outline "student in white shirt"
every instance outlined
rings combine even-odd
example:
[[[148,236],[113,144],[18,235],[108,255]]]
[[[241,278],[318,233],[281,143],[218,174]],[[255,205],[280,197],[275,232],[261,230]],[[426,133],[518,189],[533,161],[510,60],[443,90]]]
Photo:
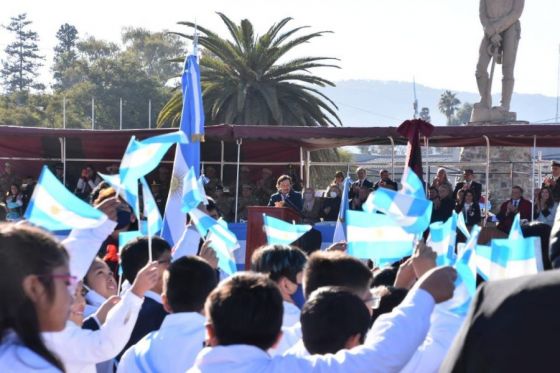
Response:
[[[48,372],[60,372],[64,370],[64,366],[57,356],[46,347],[41,337],[41,332],[55,332],[63,329],[68,316],[76,279],[69,273],[68,256],[64,248],[51,236],[40,229],[24,225],[4,224],[0,226],[0,301],[0,371],[4,373],[33,371]]]
[[[113,274],[108,265],[104,261],[97,257],[96,256],[83,280],[83,286],[88,290],[85,296],[86,304],[84,312],[84,317],[87,317],[95,313],[100,306],[109,298],[117,295],[117,284]]]
[[[43,333],[43,337],[47,346],[59,356],[65,367],[67,373],[96,373],[96,364],[112,359],[120,352],[130,337],[133,328],[136,322],[145,293],[156,284],[159,278],[158,262],[151,262],[139,271],[131,288],[113,308],[107,316],[104,324],[97,330],[82,329],[83,313],[85,302],[80,293],[81,286],[76,293],[70,316],[63,331]]]
[[[118,368],[118,373],[149,372],[184,372],[193,365],[196,356],[202,350],[205,336],[205,324],[206,320],[203,314],[204,304],[208,294],[217,286],[217,278],[215,270],[205,260],[195,256],[184,256],[171,263],[163,276],[163,289],[162,298],[164,307],[170,314],[166,316],[159,330],[149,333],[136,344],[127,350],[121,359]]]
[[[254,373],[269,372],[396,372],[404,366],[425,337],[429,324],[428,320],[435,304],[451,298],[457,273],[451,267],[442,267],[431,271],[419,281],[402,303],[390,314],[381,316],[371,332],[372,336],[365,345],[356,347],[350,351],[343,350],[334,355],[304,357],[288,356],[278,356],[272,357],[265,352],[276,343],[281,335],[282,311],[282,297],[276,285],[264,275],[252,273],[239,273],[222,282],[208,297],[205,308],[208,321],[206,326],[207,342],[211,347],[202,350],[189,372],[209,372],[223,373],[250,372]]]
[[[283,327],[290,327],[299,322],[300,314],[300,309],[296,306],[292,297],[296,292],[302,288],[303,269],[307,260],[306,254],[301,250],[295,247],[284,245],[268,245],[258,249],[253,253],[251,263],[251,270],[257,272],[266,274],[272,280],[277,284],[283,299]]]

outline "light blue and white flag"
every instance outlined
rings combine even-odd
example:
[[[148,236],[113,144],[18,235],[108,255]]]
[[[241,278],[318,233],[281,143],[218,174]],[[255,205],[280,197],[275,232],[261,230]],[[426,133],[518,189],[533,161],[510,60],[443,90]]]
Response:
[[[436,262],[437,266],[449,265],[453,265],[456,259],[455,256],[456,231],[457,221],[457,215],[454,211],[452,215],[446,222],[435,222],[430,225],[430,234],[427,240],[426,244],[432,248],[437,255]]]
[[[149,186],[147,182],[143,176],[140,180],[141,180],[143,195],[144,217],[146,220],[146,225],[145,230],[141,230],[145,235],[150,236],[158,235],[163,225],[161,216],[158,208]]]
[[[172,178],[165,210],[162,235],[171,245],[175,245],[183,234],[185,223],[184,213],[182,212],[183,180],[188,171],[190,165],[198,176],[200,168],[200,141],[204,136],[204,116],[200,80],[200,73],[196,53],[186,57],[182,79],[183,104],[181,116],[180,129],[189,139],[191,143],[178,146],[175,154]]]
[[[140,217],[139,205],[138,188],[137,184],[131,183],[127,186],[122,183],[118,174],[112,175],[103,174],[98,172],[98,173],[114,190],[131,206],[136,217],[139,219]]]
[[[343,188],[338,216],[332,241],[335,243],[342,241],[346,241],[346,225],[345,221],[346,213],[349,207],[349,192],[352,181],[351,177],[346,177],[343,182],[344,184]]]
[[[104,223],[108,218],[105,214],[82,200],[69,191],[52,173],[47,166],[44,165],[39,179],[24,215],[25,219],[34,224],[42,227],[50,231],[56,231],[72,229],[84,229],[97,227]]]
[[[472,227],[471,236],[467,242],[461,254],[458,258],[454,266],[457,272],[457,278],[455,282],[455,288],[453,298],[439,305],[445,308],[451,312],[462,316],[466,315],[473,297],[476,291],[476,250],[477,242],[480,231],[480,227],[476,225]]]
[[[267,243],[270,245],[280,244],[281,245],[290,245],[311,229],[313,226],[306,224],[292,224],[270,216],[263,214],[264,227],[267,238]]]
[[[140,178],[144,176],[156,168],[165,154],[173,144],[183,144],[188,143],[187,137],[180,130],[162,135],[151,137],[139,142],[132,135],[120,165],[119,172],[121,183],[125,185],[135,182]]]
[[[208,181],[204,181],[208,179],[203,175],[201,175],[198,179],[198,188],[203,199],[203,201],[204,205],[208,205],[209,203],[206,193],[204,185],[207,184]]]
[[[415,235],[407,232],[388,215],[348,210],[346,213],[347,233],[347,250],[348,254],[361,259],[371,259],[379,266],[392,263],[401,259],[406,256],[412,255]]]
[[[236,236],[228,228],[211,217],[199,209],[197,208],[188,212],[194,224],[201,236],[211,241],[210,247],[214,249],[217,255],[219,268],[229,275],[231,275],[237,271],[233,251],[239,247],[239,246]]]
[[[540,251],[540,237],[529,237],[518,239],[493,239],[490,246],[485,246],[479,245],[477,248],[477,257],[476,257],[478,273],[487,281],[512,278],[527,275],[535,274],[539,272],[540,264],[535,252]]]
[[[410,168],[406,174],[406,179],[402,182],[403,187],[399,192],[384,188],[380,188],[370,195],[362,207],[364,211],[372,213],[376,211],[380,211],[394,219],[406,232],[413,233],[421,233],[429,227],[432,210],[432,201],[428,200],[425,195],[421,180],[416,175]]]
[[[200,203],[204,202],[205,196],[204,189],[201,190],[199,180],[197,180],[195,172],[193,168],[191,167],[185,176],[183,180],[183,189],[182,204],[181,211],[185,213],[197,208]]]
[[[470,236],[470,234],[466,225],[463,212],[461,212],[458,214],[457,223],[457,227],[466,238],[468,241],[468,239]]]
[[[139,237],[143,237],[144,235],[141,231],[137,230],[136,231],[132,231],[120,232],[118,238],[118,248],[119,256],[122,251],[123,247],[130,241],[134,239]]]
[[[521,228],[520,219],[520,213],[516,214],[512,223],[508,237],[509,240],[513,240],[520,239],[524,238]]]

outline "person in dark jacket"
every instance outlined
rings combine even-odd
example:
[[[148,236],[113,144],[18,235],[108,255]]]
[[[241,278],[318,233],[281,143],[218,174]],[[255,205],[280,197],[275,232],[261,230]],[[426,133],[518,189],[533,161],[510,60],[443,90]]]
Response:
[[[292,190],[292,180],[290,176],[286,175],[283,175],[278,178],[276,186],[278,190],[278,192],[272,195],[269,201],[268,206],[282,207],[288,207],[293,209],[297,211],[297,212],[301,212],[303,206],[303,202],[301,194]]]

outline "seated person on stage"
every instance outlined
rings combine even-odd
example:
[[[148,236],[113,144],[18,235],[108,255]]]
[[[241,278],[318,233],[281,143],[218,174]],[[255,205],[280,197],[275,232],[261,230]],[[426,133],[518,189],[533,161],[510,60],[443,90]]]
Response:
[[[398,190],[398,183],[389,178],[389,172],[387,169],[383,169],[379,171],[380,180],[375,183],[373,189],[373,190],[377,190],[380,187],[382,187],[396,191]]]
[[[135,344],[149,332],[159,329],[167,313],[163,306],[161,297],[162,289],[162,277],[163,273],[168,267],[171,261],[171,247],[164,239],[156,236],[151,238],[152,242],[151,247],[153,260],[158,263],[158,280],[152,288],[146,292],[138,317],[130,338],[123,351]],[[129,283],[133,283],[139,270],[147,264],[149,259],[148,252],[149,245],[148,241],[148,237],[140,237],[130,241],[123,247],[121,255],[121,260],[123,276]]]
[[[303,206],[302,208],[303,222],[307,224],[313,224],[319,221],[322,206],[321,199],[315,197],[315,188],[305,188],[303,195]]]
[[[479,202],[482,190],[482,185],[474,180],[474,173],[472,169],[465,169],[463,173],[464,182],[458,182],[455,187],[453,193],[453,199],[456,199],[457,194],[460,189],[464,191],[469,190],[473,190],[474,200],[477,204]]]
[[[301,212],[303,205],[302,197],[301,194],[292,190],[292,180],[290,176],[286,175],[283,175],[278,178],[276,185],[278,192],[274,194],[272,194],[268,203],[268,206],[283,207],[289,207],[297,211],[297,212]]]
[[[270,356],[266,351],[276,343],[281,335],[282,313],[282,297],[275,283],[264,275],[253,273],[239,273],[225,280],[209,295],[205,307],[208,320],[206,326],[208,347],[203,349],[198,355],[194,365],[188,372],[306,372],[310,371],[325,372],[360,372],[364,371],[397,372],[407,363],[425,337],[429,326],[429,317],[435,304],[448,299],[452,296],[456,274],[451,267],[436,268],[421,278],[402,303],[391,313],[380,317],[370,332],[366,343],[349,351],[343,350],[333,355],[305,357],[289,356]]]
[[[541,188],[538,194],[535,205],[534,218],[535,220],[548,225],[552,227],[556,213],[558,203],[553,201],[552,193],[549,188],[545,187],[546,188]]]
[[[259,248],[253,253],[251,263],[251,270],[257,272],[263,273],[276,283],[282,296],[284,309],[282,326],[289,327],[299,322],[300,316],[300,310],[295,304],[293,297],[298,291],[301,291],[303,271],[307,258],[304,252],[295,247],[280,245],[270,245]]]
[[[171,314],[166,316],[159,330],[149,333],[136,344],[127,350],[120,361],[117,372],[184,372],[193,365],[196,355],[202,350],[205,333],[204,303],[208,295],[217,286],[217,279],[214,269],[204,260],[194,256],[185,256],[174,261],[164,273],[162,299],[164,308]]]
[[[503,202],[497,215],[499,221],[497,227],[501,231],[509,234],[509,232],[515,216],[518,212],[520,215],[520,219],[530,220],[531,218],[532,203],[529,201],[523,198],[523,189],[519,186],[513,186],[511,193],[511,199]]]
[[[322,287],[312,293],[302,310],[301,316],[302,338],[305,349],[311,354],[318,354],[323,355],[329,353],[334,354],[343,349],[349,349],[363,344],[370,325],[370,314],[362,299],[343,287]]]

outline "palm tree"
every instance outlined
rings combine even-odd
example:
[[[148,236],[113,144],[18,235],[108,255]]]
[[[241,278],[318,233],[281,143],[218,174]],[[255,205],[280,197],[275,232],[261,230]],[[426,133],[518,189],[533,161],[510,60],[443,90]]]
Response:
[[[447,124],[448,126],[452,124],[452,118],[455,112],[458,108],[458,105],[461,103],[459,99],[456,98],[456,94],[448,90],[446,90],[440,97],[438,107],[441,113],[443,113],[447,118]]]
[[[328,57],[307,57],[295,58],[283,63],[279,61],[292,49],[328,32],[322,31],[294,37],[296,33],[307,26],[282,31],[291,18],[285,18],[270,27],[266,33],[259,37],[255,35],[253,26],[249,20],[243,19],[238,26],[222,13],[218,13],[229,31],[230,39],[224,39],[217,34],[203,27],[196,27],[203,34],[199,36],[199,44],[205,48],[200,62],[202,91],[207,124],[227,123],[232,124],[322,126],[335,126],[342,123],[334,110],[338,107],[316,87],[335,86],[332,82],[310,73],[310,69],[320,67],[339,67],[325,62],[336,59]],[[166,123],[176,124],[180,119],[182,100],[179,89],[158,114],[158,126],[162,126]],[[191,22],[178,22],[192,29],[196,26]],[[192,36],[179,33],[175,34],[193,40]]]

